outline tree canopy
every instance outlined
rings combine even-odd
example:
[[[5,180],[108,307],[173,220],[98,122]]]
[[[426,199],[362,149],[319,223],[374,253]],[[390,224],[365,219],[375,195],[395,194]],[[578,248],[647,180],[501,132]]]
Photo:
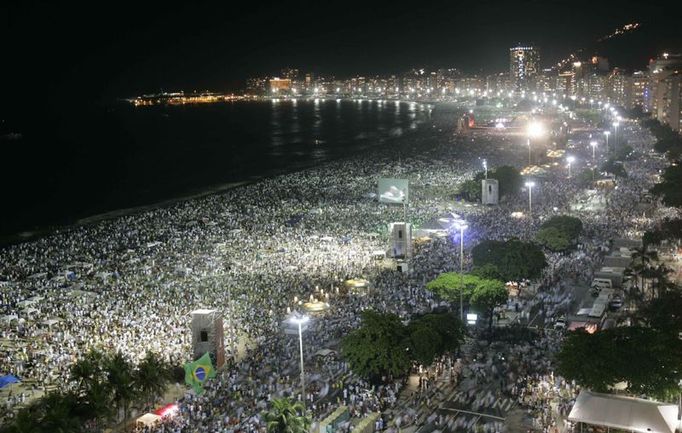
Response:
[[[552,217],[543,223],[535,238],[538,243],[552,251],[565,251],[577,242],[577,240],[583,228],[582,221],[578,218],[565,215],[561,215]]]
[[[113,420],[116,409],[123,409],[124,415],[132,403],[147,403],[162,393],[170,377],[170,367],[156,354],[149,352],[137,368],[118,352],[110,354],[92,350],[71,366],[70,374],[73,390],[68,392],[52,392],[21,409],[13,421],[0,431],[5,432],[82,432],[86,423]]]
[[[539,277],[547,264],[544,253],[535,243],[524,242],[516,239],[506,241],[486,240],[481,242],[472,249],[472,254],[474,265],[476,268],[488,265],[494,266],[504,281],[520,281],[525,278],[531,279]]]
[[[677,207],[682,206],[682,188],[678,187],[682,184],[682,166],[678,165],[672,165],[666,168],[666,169],[661,177],[661,182],[655,185],[651,190],[653,194],[661,197],[664,204],[668,206]]]
[[[578,384],[603,393],[616,383],[626,382],[628,392],[638,395],[647,395],[659,398],[669,398],[673,394],[679,392],[679,383],[682,378],[682,342],[677,338],[652,328],[635,326],[614,328],[590,334],[581,330],[569,334],[557,356],[558,372],[569,380],[575,380]]]
[[[305,414],[304,405],[300,402],[293,402],[288,398],[272,399],[272,406],[270,410],[264,413],[264,419],[266,422],[268,433],[307,433],[312,422],[311,418]]]
[[[627,174],[622,163],[614,160],[615,159],[610,159],[603,163],[600,169],[601,171],[613,174],[616,177],[627,177]]]
[[[509,166],[502,166],[488,170],[488,178],[498,180],[499,184],[499,193],[500,197],[516,194],[521,188],[523,181],[520,173],[515,167]],[[482,185],[481,182],[485,177],[485,171],[480,171],[475,174],[474,178],[463,182],[460,186],[460,192],[468,201],[480,201]]]
[[[409,343],[407,329],[396,314],[383,314],[369,310],[362,312],[362,326],[345,337],[342,342],[342,354],[349,363],[354,372],[376,383],[381,381],[383,377],[400,377],[406,374],[412,364],[408,353]]]
[[[430,313],[415,317],[406,326],[396,315],[379,313],[365,310],[362,314],[362,326],[342,339],[342,353],[355,373],[375,383],[381,382],[383,378],[404,376],[408,371],[413,361],[427,366],[432,363],[435,357],[449,351],[455,351],[464,339],[464,327],[459,319],[451,313]]]
[[[490,320],[490,326],[492,326],[492,319],[493,311],[495,307],[507,301],[508,293],[504,283],[497,279],[486,278],[473,274],[462,274],[452,272],[448,273],[443,273],[426,285],[427,290],[431,291],[440,297],[451,302],[460,302],[460,292],[463,301],[468,303],[487,315]],[[492,271],[492,268],[488,265],[487,269]]]

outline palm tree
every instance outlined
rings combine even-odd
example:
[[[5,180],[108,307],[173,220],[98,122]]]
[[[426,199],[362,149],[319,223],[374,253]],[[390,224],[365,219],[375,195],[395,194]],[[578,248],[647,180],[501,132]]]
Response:
[[[133,367],[129,361],[124,357],[122,353],[118,352],[105,360],[104,367],[104,371],[107,377],[108,382],[111,388],[111,393],[113,400],[119,409],[123,409],[123,417],[126,418],[128,408],[131,403],[140,394],[135,386]]]
[[[99,383],[103,378],[102,373],[104,358],[104,354],[94,349],[89,352],[81,359],[72,365],[71,370],[71,380],[77,383],[78,387],[85,393],[94,383]]]
[[[40,433],[43,431],[40,426],[39,418],[36,412],[36,408],[32,405],[31,406],[21,409],[11,423],[3,427],[0,431],[2,433]]]
[[[157,353],[151,352],[147,352],[146,356],[138,366],[138,370],[135,373],[134,378],[135,386],[139,391],[141,397],[147,401],[143,403],[148,404],[157,397],[162,394],[171,378],[170,369],[168,365],[163,361]]]
[[[110,420],[114,414],[112,400],[112,391],[107,381],[95,382],[84,394],[79,396],[78,404],[76,410],[79,417],[86,421],[92,422],[96,427],[100,420]]]
[[[647,246],[643,245],[642,247],[635,248],[631,255],[633,261],[638,261],[643,265],[645,265],[658,260],[658,256],[656,251],[648,250]]]
[[[301,402],[293,402],[288,398],[272,400],[272,409],[263,415],[266,421],[268,433],[307,433],[311,424],[311,420],[309,416],[305,415],[304,407]]]
[[[84,431],[83,420],[74,415],[77,404],[77,396],[73,394],[50,393],[38,402],[44,412],[40,425],[42,431],[58,433],[76,433]]]
[[[670,282],[668,279],[668,275],[674,271],[663,264],[660,264],[655,267],[651,267],[648,273],[649,278],[653,280],[653,288],[656,292],[656,296],[660,296],[661,292],[665,290],[670,284]]]

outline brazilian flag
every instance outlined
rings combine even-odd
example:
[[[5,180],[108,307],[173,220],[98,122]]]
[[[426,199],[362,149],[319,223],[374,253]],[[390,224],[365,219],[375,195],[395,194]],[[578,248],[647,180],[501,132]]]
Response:
[[[209,353],[206,353],[194,362],[190,362],[184,365],[185,375],[185,383],[192,386],[197,394],[201,394],[203,391],[203,385],[208,379],[216,376]]]

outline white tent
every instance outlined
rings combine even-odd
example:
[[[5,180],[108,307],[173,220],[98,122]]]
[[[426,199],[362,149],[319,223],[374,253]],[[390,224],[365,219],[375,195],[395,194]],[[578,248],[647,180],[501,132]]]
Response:
[[[678,424],[677,417],[679,408],[674,404],[662,403],[654,401],[628,397],[596,393],[588,391],[581,391],[568,417],[569,421],[583,423],[628,431],[644,433],[674,433]]]
[[[152,427],[158,423],[161,419],[161,416],[155,414],[149,413],[147,413],[137,418],[136,423],[139,424],[143,424],[143,425],[148,427]]]

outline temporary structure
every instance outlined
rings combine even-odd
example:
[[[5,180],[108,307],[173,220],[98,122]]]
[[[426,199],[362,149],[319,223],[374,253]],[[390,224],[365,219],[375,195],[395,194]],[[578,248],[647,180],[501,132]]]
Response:
[[[138,418],[137,417],[136,424],[141,424],[148,427],[152,427],[156,425],[160,421],[162,417],[158,415],[151,413],[146,413]]]
[[[678,412],[677,405],[636,398],[596,393],[588,391],[581,391],[568,417],[568,421],[584,423],[627,431],[646,433],[674,433],[678,424],[677,418]]]

